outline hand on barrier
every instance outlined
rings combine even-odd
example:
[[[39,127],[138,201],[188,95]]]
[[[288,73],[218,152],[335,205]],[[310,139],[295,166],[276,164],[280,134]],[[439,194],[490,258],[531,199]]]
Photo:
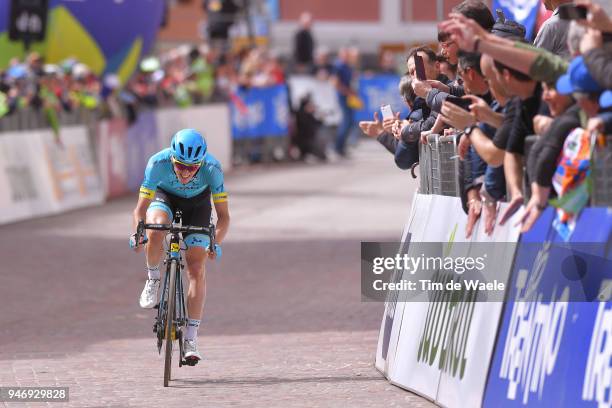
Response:
[[[458,147],[458,155],[461,160],[465,160],[467,154],[471,145],[471,141],[470,140],[466,135],[462,135],[459,142]]]
[[[468,201],[468,218],[466,228],[466,238],[470,238],[472,234],[474,227],[476,223],[480,217],[482,208],[482,203],[479,198],[473,198]]]
[[[432,133],[429,131],[422,131],[421,134],[420,138],[421,144],[426,145],[428,144],[428,136]]]
[[[525,232],[529,231],[535,222],[539,217],[543,211],[542,207],[534,200],[530,199],[519,222],[516,225],[522,224],[521,229],[521,233],[525,233]]]
[[[513,197],[505,211],[502,215],[499,224],[503,226],[512,216],[524,203],[524,199],[522,195],[517,195]]]
[[[486,201],[486,199],[483,203],[483,211],[485,230],[486,235],[491,236],[494,230],[497,215],[497,211],[498,203],[495,201]]]

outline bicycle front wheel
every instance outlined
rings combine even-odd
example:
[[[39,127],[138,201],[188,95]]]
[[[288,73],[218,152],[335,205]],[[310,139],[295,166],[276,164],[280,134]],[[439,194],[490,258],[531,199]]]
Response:
[[[173,341],[176,335],[175,326],[174,324],[176,307],[175,303],[176,297],[176,287],[177,261],[173,259],[168,272],[169,274],[168,296],[166,309],[165,342],[165,353],[164,376],[164,387],[168,387],[171,376],[171,368],[173,345]]]

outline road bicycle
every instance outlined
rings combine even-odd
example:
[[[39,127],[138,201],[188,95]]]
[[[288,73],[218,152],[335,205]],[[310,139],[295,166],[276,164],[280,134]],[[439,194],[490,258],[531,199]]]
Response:
[[[145,230],[168,231],[167,238],[166,255],[164,262],[166,269],[160,300],[156,306],[157,314],[152,330],[156,334],[158,351],[160,354],[165,341],[164,387],[168,387],[171,377],[171,369],[173,349],[173,343],[178,341],[179,356],[178,363],[179,367],[186,365],[194,366],[198,360],[184,358],[184,335],[187,323],[187,317],[185,297],[181,272],[184,267],[182,256],[182,250],[186,250],[181,233],[200,233],[208,235],[210,242],[209,248],[212,252],[215,247],[215,228],[212,224],[208,227],[182,226],[182,212],[178,209],[171,224],[148,224],[141,220],[137,226],[136,237],[136,243],[146,244]]]

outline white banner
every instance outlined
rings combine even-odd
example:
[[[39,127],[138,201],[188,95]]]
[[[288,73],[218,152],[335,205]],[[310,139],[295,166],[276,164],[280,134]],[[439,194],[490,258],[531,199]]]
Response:
[[[104,199],[103,187],[97,172],[86,128],[81,126],[61,128],[61,146],[57,142],[52,130],[34,130],[4,133],[0,137],[0,155],[1,159],[0,188],[8,193],[0,195],[0,223],[5,223],[62,212],[72,209],[102,203]]]
[[[53,212],[52,198],[49,194],[45,185],[46,179],[46,167],[41,156],[37,156],[32,152],[39,150],[32,147],[42,139],[39,134],[42,130],[34,130],[26,132],[8,132],[0,134],[0,191],[0,224],[7,223],[49,214]]]
[[[317,112],[322,118],[323,123],[327,126],[334,126],[340,123],[342,115],[338,102],[336,89],[329,81],[321,80],[315,78],[311,76],[291,76],[287,80],[290,90],[291,103],[294,109],[298,109],[301,99],[309,93]]]
[[[375,364],[376,368],[388,377],[395,360],[395,357],[405,303],[399,302],[397,298],[392,296],[385,304],[385,312],[381,324]],[[420,195],[416,194],[413,200],[408,221],[404,229],[401,240],[402,244],[409,244],[410,241],[415,242],[421,241],[427,226],[427,220],[428,211],[432,196],[430,195]]]
[[[185,128],[192,128],[202,132],[206,140],[208,146],[208,150],[221,164],[224,171],[227,172],[231,167],[232,142],[230,120],[230,112],[227,104],[210,104],[212,105],[197,106],[186,108],[169,108],[156,111],[157,125],[160,149],[170,146],[171,137],[179,130]]]
[[[502,302],[454,302],[446,301],[428,302],[427,295],[419,293],[424,302],[414,302],[415,298],[404,304],[396,353],[389,372],[389,378],[392,383],[408,389],[447,407],[476,407],[481,405],[496,334],[501,315]],[[415,218],[426,220],[426,228],[420,238],[411,242],[435,242],[448,243],[447,249],[453,258],[470,256],[471,245],[452,245],[453,242],[479,242],[517,243],[519,234],[518,228],[514,227],[516,216],[503,227],[497,226],[492,237],[486,236],[481,221],[477,223],[472,240],[465,240],[466,214],[462,211],[460,200],[454,197],[418,195],[415,206],[423,211],[416,213]],[[482,272],[488,281],[496,279],[507,284],[516,246],[501,244],[489,247],[494,253],[488,254],[490,261]],[[409,256],[422,255],[409,252]]]
[[[102,203],[104,199],[104,188],[96,168],[96,164],[89,141],[86,127],[82,126],[61,128],[61,144],[58,144],[52,132],[40,132],[40,143],[36,144],[39,160],[43,157],[46,164],[47,187],[50,187],[55,212],[63,212],[68,210]]]

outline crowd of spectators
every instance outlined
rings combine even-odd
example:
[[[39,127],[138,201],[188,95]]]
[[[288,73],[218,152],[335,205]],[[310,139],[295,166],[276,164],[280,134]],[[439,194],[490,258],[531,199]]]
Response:
[[[285,68],[279,57],[264,47],[257,47],[237,52],[215,49],[203,45],[198,47],[181,46],[155,56],[144,58],[126,84],[122,84],[120,79],[115,73],[107,73],[101,76],[95,74],[89,67],[73,58],[67,59],[58,64],[46,64],[38,53],[30,53],[24,60],[12,59],[6,69],[0,71],[0,118],[27,108],[58,113],[75,111],[80,108],[99,111],[102,116],[124,116],[133,121],[139,109],[172,106],[183,107],[213,101],[230,99],[230,95],[238,89],[267,86],[285,83]]]
[[[603,41],[612,37],[612,20],[602,7],[587,0],[544,0],[546,7],[553,11],[553,17],[541,27],[533,45],[525,39],[525,27],[501,16],[496,21],[486,4],[479,0],[466,0],[453,9],[448,19],[439,25],[439,54],[425,45],[409,51],[406,62],[407,72],[400,82],[399,91],[412,112],[407,118],[386,118],[382,122],[376,113],[373,120],[361,122],[360,127],[366,135],[375,138],[393,154],[398,168],[409,169],[419,161],[420,145],[429,142],[431,134],[450,135],[457,141],[460,163],[458,176],[464,209],[469,216],[465,235],[470,238],[476,221],[483,215],[486,233],[492,234],[496,223],[503,225],[522,207],[519,223],[523,232],[528,231],[549,204],[557,207],[557,229],[563,238],[570,235],[580,209],[589,201],[589,163],[593,149],[605,149],[605,134],[612,134],[612,42]],[[587,19],[569,21],[560,19],[559,7],[586,7]],[[417,55],[423,62],[426,78],[417,78],[415,62]],[[503,213],[499,214],[499,202],[508,202]]]

